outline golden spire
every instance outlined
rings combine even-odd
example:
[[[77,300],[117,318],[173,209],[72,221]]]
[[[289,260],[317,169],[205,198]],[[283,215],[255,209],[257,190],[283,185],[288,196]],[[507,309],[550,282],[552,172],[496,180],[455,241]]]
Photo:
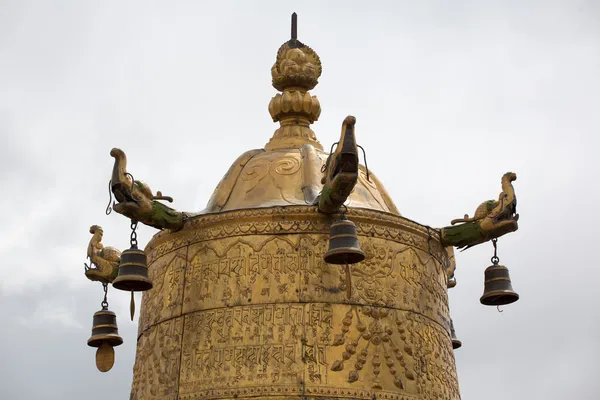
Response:
[[[319,57],[314,50],[297,40],[297,15],[293,12],[292,17],[291,39],[280,47],[277,53],[276,61],[272,68],[272,86],[281,92],[275,95],[269,103],[269,111],[274,122],[280,122],[280,126],[264,149],[297,148],[305,144],[311,144],[322,151],[322,147],[309,125],[319,118],[321,110],[319,102],[316,96],[311,96],[308,91],[314,88],[317,84],[322,71],[321,63]]]

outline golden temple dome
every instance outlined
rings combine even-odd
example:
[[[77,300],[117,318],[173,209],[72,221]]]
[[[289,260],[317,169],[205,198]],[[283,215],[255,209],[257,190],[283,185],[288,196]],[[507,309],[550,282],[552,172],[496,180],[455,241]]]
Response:
[[[316,86],[322,71],[320,59],[314,50],[297,40],[295,17],[292,26],[292,38],[279,48],[276,60],[272,68],[272,85],[281,92],[273,97],[269,104],[269,112],[274,122],[279,122],[280,126],[263,149],[250,150],[238,157],[217,186],[206,207],[201,213],[211,213],[241,209],[297,205],[313,205],[323,188],[322,176],[328,155],[323,149],[310,125],[319,118],[321,111],[320,104],[316,96],[311,96],[308,91]],[[345,203],[347,207],[371,209],[400,215],[382,183],[362,165],[359,168],[358,181]]]
[[[122,252],[102,245],[103,229],[93,224],[87,253],[94,268],[85,266],[88,279],[102,282],[106,293],[108,282],[120,290],[143,291],[131,400],[266,399],[311,399],[460,400],[454,352],[461,344],[456,337],[448,303],[448,289],[456,286],[454,248],[467,248],[492,240],[517,230],[516,197],[511,183],[517,179],[514,173],[503,174],[499,199],[482,202],[473,215],[452,220],[451,225],[438,229],[402,218],[381,182],[360,161],[355,133],[356,118],[349,116],[342,121],[340,140],[326,153],[310,126],[322,113],[318,99],[309,93],[318,83],[322,68],[318,54],[297,39],[295,13],[292,17],[292,38],[281,46],[272,69],[272,84],[279,92],[269,101],[270,116],[280,125],[264,148],[247,151],[235,160],[200,213],[184,213],[163,204],[174,200],[136,179],[128,170],[125,152],[115,147],[109,152],[115,160],[109,188],[116,201],[109,208],[131,220],[131,248]],[[518,300],[505,267],[497,265],[496,252],[486,275],[483,305],[503,305]],[[105,296],[103,310],[95,314],[91,345],[106,343],[118,334]],[[142,252],[137,248],[137,222],[159,229]],[[97,351],[98,368],[106,372],[114,358],[112,345]],[[96,337],[107,315],[111,318],[109,336]],[[131,318],[135,310],[132,294]]]

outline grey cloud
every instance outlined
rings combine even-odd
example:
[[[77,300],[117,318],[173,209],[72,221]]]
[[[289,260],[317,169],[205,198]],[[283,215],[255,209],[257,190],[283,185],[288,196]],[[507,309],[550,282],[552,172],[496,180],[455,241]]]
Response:
[[[176,208],[194,212],[203,208],[219,180],[240,153],[265,145],[275,128],[266,109],[271,96],[270,71],[278,46],[288,39],[290,12],[299,13],[299,38],[320,53],[324,72],[313,94],[318,96],[324,110],[314,129],[325,148],[337,138],[344,116],[356,115],[358,139],[367,150],[369,165],[383,182],[405,217],[439,227],[498,194],[500,176],[511,169],[518,173],[520,231],[499,240],[499,257],[508,267],[521,300],[500,312],[479,304],[485,268],[491,256],[491,246],[483,245],[458,254],[458,286],[449,293],[452,316],[464,346],[455,353],[463,399],[594,399],[599,396],[598,369],[600,323],[595,300],[600,273],[595,263],[599,165],[597,160],[600,92],[600,11],[596,2],[539,1],[521,2],[307,2],[292,5],[281,2],[179,2],[175,3],[45,2],[2,2],[0,17],[0,132],[4,154],[0,159],[1,207],[4,213],[0,227],[0,315],[6,326],[0,333],[0,397],[10,399],[43,398],[128,398],[135,352],[136,324],[127,321],[127,298],[121,293],[111,294],[125,344],[117,349],[117,364],[107,375],[95,371],[93,350],[85,345],[101,295],[100,287],[87,281],[82,275],[90,224],[103,225],[106,245],[126,248],[129,236],[129,222],[117,215],[105,216],[113,145],[127,150],[132,174],[174,198]],[[139,237],[143,245],[155,231],[140,226]]]

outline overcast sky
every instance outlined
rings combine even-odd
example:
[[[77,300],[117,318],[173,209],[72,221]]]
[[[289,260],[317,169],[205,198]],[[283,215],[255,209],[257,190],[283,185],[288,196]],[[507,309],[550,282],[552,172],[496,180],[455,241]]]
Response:
[[[270,72],[278,47],[289,38],[290,12],[299,12],[298,38],[318,52],[324,65],[320,83],[312,92],[322,104],[321,119],[312,126],[325,148],[337,139],[344,116],[355,115],[357,138],[367,151],[369,167],[379,175],[403,216],[438,228],[475,209],[481,201],[498,196],[502,174],[510,170],[519,174],[515,186],[521,218],[519,231],[499,239],[499,260],[509,267],[514,287],[522,299],[499,312],[478,302],[483,290],[483,272],[493,252],[490,243],[458,254],[457,287],[449,292],[452,317],[463,347],[456,352],[459,381],[463,400],[548,399],[600,399],[600,312],[597,304],[600,275],[598,244],[600,163],[597,159],[600,142],[600,3],[593,1],[331,1],[325,2],[233,1],[0,1],[0,181],[3,216],[0,231],[0,398],[10,400],[41,399],[127,399],[131,386],[137,323],[128,321],[128,294],[111,290],[109,300],[125,343],[116,349],[116,366],[106,375],[95,370],[94,350],[85,344],[102,297],[101,285],[87,281],[82,272],[92,223],[104,226],[104,244],[126,249],[130,225],[122,215],[104,215],[114,145],[126,150],[133,175],[175,199],[174,207],[187,211],[200,211],[227,168],[243,151],[264,146],[276,128],[266,108],[275,91],[270,84]],[[144,245],[155,231],[141,226],[138,239]]]

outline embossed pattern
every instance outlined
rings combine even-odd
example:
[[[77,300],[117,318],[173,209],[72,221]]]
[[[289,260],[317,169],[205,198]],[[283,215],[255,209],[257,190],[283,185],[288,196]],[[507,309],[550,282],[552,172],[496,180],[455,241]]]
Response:
[[[364,262],[350,266],[351,298],[347,297],[345,267],[327,264],[321,259],[327,248],[328,217],[314,213],[314,206],[242,211],[202,216],[190,221],[182,232],[160,235],[147,248],[150,261],[149,272],[156,287],[143,295],[137,358],[134,372],[133,399],[156,399],[299,398],[421,399],[459,399],[449,326],[446,280],[447,253],[440,244],[438,233],[391,214],[352,209],[348,215],[356,222],[361,245],[367,256]],[[293,171],[293,164],[281,166]]]

